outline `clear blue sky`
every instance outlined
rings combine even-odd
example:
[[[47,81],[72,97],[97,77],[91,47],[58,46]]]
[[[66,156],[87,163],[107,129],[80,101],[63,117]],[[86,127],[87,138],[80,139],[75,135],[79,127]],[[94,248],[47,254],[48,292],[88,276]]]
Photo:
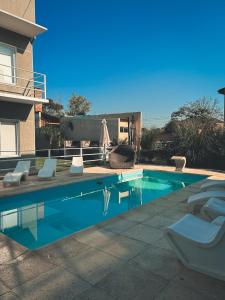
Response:
[[[160,125],[169,119],[170,114],[185,102],[204,96],[211,96],[218,99],[222,107],[223,97],[217,94],[217,90],[225,85],[225,0],[219,0],[84,0],[66,0],[62,1],[48,0],[36,0],[36,16],[37,22],[47,27],[48,32],[38,37],[35,43],[35,70],[47,74],[47,96],[66,104],[69,97],[73,91],[88,98],[92,103],[92,113],[102,113],[132,111],[143,111],[145,125]]]

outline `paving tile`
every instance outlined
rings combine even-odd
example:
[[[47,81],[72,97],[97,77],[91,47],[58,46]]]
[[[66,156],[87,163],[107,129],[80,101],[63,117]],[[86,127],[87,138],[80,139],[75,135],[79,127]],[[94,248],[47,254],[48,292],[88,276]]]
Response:
[[[148,217],[154,216],[160,214],[168,209],[167,207],[159,206],[156,204],[157,200],[144,205],[139,208],[139,211],[144,213],[148,215]],[[142,222],[144,221],[146,220],[142,220]]]
[[[137,209],[132,209],[127,212],[121,215],[121,218],[124,218],[131,221],[136,222],[142,222],[150,217],[149,216],[147,213],[143,212],[143,210]]]
[[[176,276],[180,270],[178,262],[175,256],[172,251],[167,250],[156,247],[149,247],[132,259],[138,266],[146,270],[161,276],[162,277],[169,280],[170,279]]]
[[[152,217],[147,220],[144,221],[143,224],[149,225],[156,228],[161,229],[163,229],[174,223],[174,220],[170,218],[164,217],[166,216],[157,215],[153,217]]]
[[[165,216],[165,217],[173,219],[175,221],[177,221],[185,215],[186,213],[182,211],[180,211],[177,209],[171,208],[173,209],[169,209],[161,214],[163,215],[161,216]]]
[[[212,300],[212,298],[205,295],[201,294],[197,291],[194,290],[186,287],[181,284],[182,283],[179,284],[172,282],[157,296],[156,296],[155,300],[175,300],[173,299],[180,300]]]
[[[120,218],[116,218],[118,219],[108,222],[102,226],[105,229],[103,230],[108,230],[113,232],[116,233],[120,233],[137,224],[137,222],[134,222],[126,219]]]
[[[117,238],[111,243],[110,244],[103,247],[102,246],[102,251],[103,251],[119,258],[123,259],[128,260],[135,256],[146,248],[147,244],[143,242],[128,238],[129,237],[122,236],[120,236]]]
[[[108,274],[123,264],[124,264],[124,260],[119,259],[111,255],[97,249],[92,248],[83,253],[78,255],[74,257],[71,257],[70,262],[66,267],[66,269],[81,277],[90,283],[95,284],[103,278]]]
[[[156,206],[160,206],[161,208],[161,206],[166,208],[173,207],[178,203],[179,203],[179,200],[176,199],[176,200],[171,197],[167,196],[167,198],[165,195],[164,197],[160,197],[160,198],[155,200],[152,204]]]
[[[111,240],[117,236],[115,233],[102,229],[93,229],[95,230],[90,229],[90,230],[80,232],[80,233],[74,235],[73,238],[78,241],[84,244],[86,244],[90,246],[98,248],[108,244]]]
[[[138,225],[131,228],[126,231],[121,233],[121,235],[124,235],[128,237],[142,241],[146,243],[154,244],[156,241],[163,237],[163,234],[161,230],[157,229],[147,225],[142,224],[138,224]]]
[[[15,294],[11,292],[5,294],[1,296],[0,295],[0,300],[19,300],[20,298]]]
[[[157,240],[157,247],[167,250],[172,250],[169,244],[165,238],[164,235],[161,239]]]
[[[142,269],[128,262],[126,265],[110,274],[98,283],[97,286],[107,292],[111,296],[117,299],[126,300],[141,300],[139,299],[145,300],[149,300],[154,299],[157,294],[168,284],[168,281],[160,277]]]
[[[22,285],[14,289],[13,288],[13,292],[24,300],[38,299],[74,299],[75,297],[91,287],[86,281],[84,281],[73,274],[67,271],[61,267],[59,267],[43,274],[32,280],[28,281]]]
[[[1,279],[4,284],[10,288],[13,288],[23,283],[28,280],[32,279],[36,277],[42,273],[46,272],[55,267],[55,266],[47,261],[47,259],[32,253],[27,254],[29,255],[20,256],[17,261],[11,264],[1,265],[0,268]]]
[[[4,294],[9,291],[9,287],[8,289],[7,287],[1,280],[0,278],[0,296]],[[1,275],[0,277],[1,279]]]
[[[21,245],[10,239],[2,234],[0,234],[0,264],[3,264],[10,261],[14,259],[23,253],[27,251],[27,249]]]
[[[49,246],[48,246],[36,251],[36,253],[44,257],[51,263],[58,265],[64,264],[66,265],[70,262],[70,257],[78,255],[80,253],[84,253],[90,247],[86,244],[84,244],[76,240],[71,237],[64,239],[57,242]]]
[[[187,287],[192,289],[198,291],[207,297],[211,297],[212,300],[214,299],[219,300],[224,300],[225,298],[225,282],[216,279],[192,270],[188,269],[181,264],[180,263],[180,267],[181,271],[180,272],[173,280],[177,285],[182,284]]]
[[[83,293],[74,299],[75,300],[115,300],[117,299],[107,294],[104,290],[94,287],[92,287],[92,288]]]

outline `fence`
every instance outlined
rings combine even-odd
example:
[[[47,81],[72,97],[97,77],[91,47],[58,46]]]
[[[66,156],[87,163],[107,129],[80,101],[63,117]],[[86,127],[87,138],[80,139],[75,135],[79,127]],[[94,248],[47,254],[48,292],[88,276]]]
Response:
[[[0,64],[0,80],[1,90],[6,91],[10,91],[10,92],[14,91],[25,96],[37,98],[41,98],[46,99],[46,75],[41,73],[31,71],[17,67],[8,65]]]
[[[97,147],[75,148],[69,148],[45,149],[24,151],[23,154],[24,157],[20,156],[4,157],[3,151],[0,151],[0,172],[6,172],[14,169],[16,164],[18,161],[27,159],[31,160],[31,169],[39,169],[46,158],[57,158],[58,162],[57,167],[69,166],[68,165],[73,156],[82,156],[85,163],[93,163],[101,161],[105,161],[106,155],[107,150],[103,147]],[[29,154],[33,152],[36,153],[34,157]],[[15,151],[4,151],[10,153]]]

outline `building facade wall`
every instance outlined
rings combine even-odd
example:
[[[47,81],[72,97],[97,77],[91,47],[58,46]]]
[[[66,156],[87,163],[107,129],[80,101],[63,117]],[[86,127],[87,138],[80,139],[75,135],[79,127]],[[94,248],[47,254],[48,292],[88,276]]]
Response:
[[[129,137],[128,126],[129,128],[128,120],[126,121],[120,119],[119,128],[119,142],[128,142]],[[126,127],[127,131],[126,133],[125,131],[123,132],[122,133],[121,128],[125,129]]]
[[[0,28],[0,42],[10,46],[15,47],[15,62],[16,72],[15,76],[20,78],[16,78],[15,84],[0,84],[0,91],[12,92],[26,95],[27,96],[32,96],[26,93],[33,93],[33,89],[29,90],[24,88],[28,86],[33,84],[28,80],[32,78],[33,66],[33,48],[30,39],[26,37],[11,31],[9,31],[3,28]],[[19,17],[26,19],[33,22],[35,21],[35,0],[0,0],[0,9],[4,10]]]
[[[0,27],[0,44],[10,46],[15,50],[15,63],[14,61],[15,71],[14,76],[16,77],[13,83],[8,83],[0,82],[0,91],[3,92],[18,94],[26,96],[34,96],[33,84],[31,80],[33,75],[33,50],[32,41],[28,38],[15,32],[10,31]],[[34,106],[26,104],[2,101],[0,98],[0,119],[5,120],[11,120],[18,121],[19,132],[17,137],[19,142],[18,147],[19,153],[22,155],[30,155],[35,153],[35,121]],[[0,9],[4,10],[19,17],[26,19],[32,22],[35,22],[35,0],[0,0]]]
[[[0,101],[0,120],[12,120],[18,122],[19,130],[19,136],[18,147],[19,153],[23,156],[28,155],[33,155],[35,152],[35,136],[34,131],[35,133],[34,114],[34,106],[32,105],[23,104]]]
[[[67,140],[78,141],[85,141],[89,140],[93,142],[97,142],[100,140],[101,126],[101,119],[77,119],[69,117],[66,117],[61,120],[62,127],[64,132],[64,134]],[[109,133],[111,140],[118,140],[119,128],[119,119],[111,119],[107,120],[107,125]]]
[[[33,84],[31,80],[33,73],[33,49],[31,42],[28,38],[13,32],[7,30],[0,27],[0,43],[5,44],[14,48],[15,50],[15,74],[16,78],[15,79],[15,83],[10,84],[0,83],[0,91],[21,94],[25,96],[32,96],[33,92]],[[28,86],[30,89],[29,91]]]
[[[19,17],[23,18],[32,22],[36,21],[35,20],[35,0],[0,0],[0,9],[4,10]]]
[[[138,150],[140,150],[141,139],[142,129],[142,113],[140,112],[125,112],[127,113],[122,113],[104,114],[98,115],[100,118],[100,116],[103,118],[121,118],[119,119],[129,118],[130,122],[134,117],[134,143],[137,147]]]

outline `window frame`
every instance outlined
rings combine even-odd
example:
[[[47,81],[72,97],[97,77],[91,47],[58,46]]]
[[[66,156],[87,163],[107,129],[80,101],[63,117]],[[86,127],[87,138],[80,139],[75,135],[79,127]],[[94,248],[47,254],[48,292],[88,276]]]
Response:
[[[16,59],[17,47],[14,46],[0,41],[0,45],[3,45],[3,47],[5,46],[7,48],[11,48],[13,50],[12,61],[12,65],[11,69],[13,70],[12,75],[12,83],[2,81],[4,82],[1,82],[0,80],[0,84],[8,85],[13,86],[17,85],[16,84],[17,79],[16,64]]]

